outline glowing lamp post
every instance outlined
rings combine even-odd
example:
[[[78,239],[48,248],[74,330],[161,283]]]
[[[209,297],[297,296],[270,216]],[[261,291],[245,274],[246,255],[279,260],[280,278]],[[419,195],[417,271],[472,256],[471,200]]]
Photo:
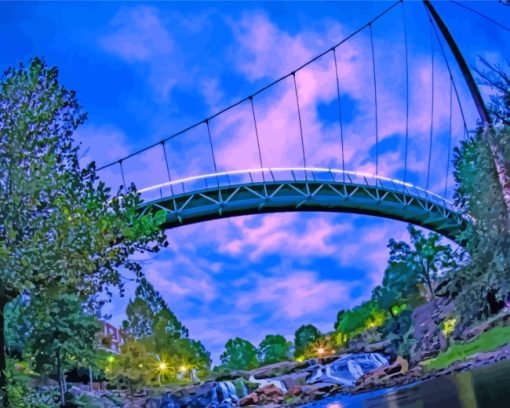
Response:
[[[164,374],[168,368],[167,364],[163,361],[160,361],[157,367],[158,371],[158,383],[161,387],[161,374]]]

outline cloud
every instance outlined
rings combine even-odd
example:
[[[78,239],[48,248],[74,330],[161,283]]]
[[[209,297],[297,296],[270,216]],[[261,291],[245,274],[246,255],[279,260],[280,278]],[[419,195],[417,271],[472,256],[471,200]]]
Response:
[[[169,33],[164,26],[157,9],[153,7],[143,6],[135,6],[137,7],[124,8],[119,11],[111,21],[110,26],[109,33],[100,38],[100,44],[107,51],[129,62],[146,62],[157,56],[169,54],[174,49],[174,42]]]
[[[332,241],[333,236],[347,232],[351,229],[351,225],[342,223],[334,224],[319,216],[313,217],[303,222],[303,218],[296,213],[285,213],[272,216],[264,216],[257,225],[252,224],[253,217],[246,217],[235,219],[232,225],[238,230],[233,234],[226,237],[219,248],[221,252],[231,255],[244,255],[253,261],[272,253],[289,253],[293,257],[323,256],[332,254],[338,249]],[[234,238],[234,234],[240,238]]]
[[[287,276],[269,277],[260,277],[256,280],[255,289],[245,296],[240,297],[235,304],[241,310],[251,310],[258,307],[271,308],[273,318],[281,317],[292,320],[305,316],[310,316],[334,306],[338,307],[349,300],[350,285],[343,282],[321,279],[314,272],[293,270],[285,272]]]

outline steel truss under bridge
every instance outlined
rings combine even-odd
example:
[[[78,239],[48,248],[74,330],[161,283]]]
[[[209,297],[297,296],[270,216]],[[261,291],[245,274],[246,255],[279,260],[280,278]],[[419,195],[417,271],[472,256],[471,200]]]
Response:
[[[460,216],[451,203],[440,196],[402,181],[351,171],[320,168],[265,168],[209,174],[165,183],[140,190],[145,201],[143,211],[150,209],[166,211],[166,221],[162,227],[171,228],[203,221],[242,215],[291,211],[315,211],[344,212],[380,216],[420,225],[454,240],[458,232],[464,227],[466,220]]]

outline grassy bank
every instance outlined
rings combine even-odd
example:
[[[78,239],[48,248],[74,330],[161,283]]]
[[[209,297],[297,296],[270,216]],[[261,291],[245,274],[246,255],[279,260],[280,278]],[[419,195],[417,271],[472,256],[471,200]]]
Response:
[[[497,327],[481,334],[475,339],[469,342],[463,343],[457,343],[452,345],[444,352],[440,354],[435,358],[423,362],[423,365],[426,370],[441,369],[448,367],[455,362],[465,360],[475,354],[482,352],[488,352],[493,351],[505,345],[510,342],[510,326],[504,327]]]

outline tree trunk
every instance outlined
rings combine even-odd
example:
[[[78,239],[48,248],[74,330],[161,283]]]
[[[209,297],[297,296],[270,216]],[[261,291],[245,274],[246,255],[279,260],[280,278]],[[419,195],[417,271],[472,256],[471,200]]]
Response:
[[[66,406],[65,405],[65,387],[62,369],[62,364],[61,359],[60,348],[57,348],[57,374],[59,387],[60,397],[60,402],[62,407]]]
[[[0,297],[0,401],[2,404],[2,406],[9,406],[7,393],[6,386],[6,377],[5,373],[6,367],[6,356],[5,352],[6,348],[5,341],[5,320],[4,316],[5,308],[9,300],[8,298],[4,297]]]
[[[92,392],[94,391],[93,386],[93,378],[92,367],[93,366],[89,365],[89,377],[90,391]]]

